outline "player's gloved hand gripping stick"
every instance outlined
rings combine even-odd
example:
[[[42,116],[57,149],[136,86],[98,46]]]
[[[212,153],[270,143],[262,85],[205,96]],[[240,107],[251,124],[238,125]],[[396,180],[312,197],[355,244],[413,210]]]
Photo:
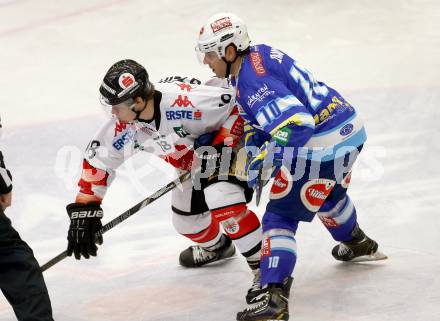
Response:
[[[106,224],[95,233],[95,242],[99,243],[100,240],[102,240],[102,234],[103,234],[139,211],[143,208],[159,198],[174,188],[181,183],[187,180],[191,177],[191,172],[185,172],[176,179],[172,181],[154,193],[135,205]],[[62,260],[67,257],[68,251],[66,250],[61,253],[46,263],[40,268],[44,271],[48,269]]]

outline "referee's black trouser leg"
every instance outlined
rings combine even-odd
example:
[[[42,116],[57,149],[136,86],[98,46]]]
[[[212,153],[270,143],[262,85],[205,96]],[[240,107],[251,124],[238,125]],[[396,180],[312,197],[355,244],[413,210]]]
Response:
[[[51,305],[47,290],[40,267],[33,254],[31,249],[20,237],[17,231],[12,227],[11,222],[0,208],[0,288],[12,307],[19,321],[53,321]]]

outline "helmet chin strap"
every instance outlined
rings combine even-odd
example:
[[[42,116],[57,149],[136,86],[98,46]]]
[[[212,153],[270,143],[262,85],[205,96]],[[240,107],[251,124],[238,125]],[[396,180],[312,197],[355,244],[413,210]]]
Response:
[[[229,78],[231,70],[232,64],[235,63],[238,58],[239,55],[237,53],[237,51],[234,59],[232,62],[227,61],[225,57],[222,57],[222,60],[226,63],[226,67],[225,78]]]
[[[232,64],[234,62],[230,62],[226,61],[227,60],[223,58],[224,62],[225,60],[226,66],[225,78],[229,78]]]
[[[132,104],[134,105],[130,108],[136,115],[136,116],[134,120],[138,120],[137,121],[141,120],[140,117],[141,113],[146,109],[148,102],[149,101],[145,101],[144,108],[143,106],[142,110],[138,111],[135,110],[135,104]]]

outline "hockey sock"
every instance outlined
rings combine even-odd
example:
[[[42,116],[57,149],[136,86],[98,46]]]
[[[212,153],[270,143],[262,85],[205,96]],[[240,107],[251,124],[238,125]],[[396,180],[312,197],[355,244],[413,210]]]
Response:
[[[297,254],[296,240],[292,231],[285,229],[270,229],[263,234],[263,241],[262,254],[260,266],[261,272],[261,285],[263,286],[270,283],[283,283],[284,279],[292,275],[296,261]]]
[[[347,194],[343,199],[336,203],[335,205],[330,202],[325,202],[318,213],[318,216],[327,229],[335,240],[341,242],[350,241],[352,237],[351,233],[357,221],[356,209]]]
[[[213,251],[221,248],[225,246],[226,240],[226,236],[223,234],[221,234],[221,236],[219,240],[216,244],[213,245],[208,247],[204,247],[206,250]]]
[[[216,249],[220,247],[224,244],[224,240],[221,239],[222,235],[219,226],[218,222],[212,221],[208,227],[197,233],[191,234],[183,234],[183,235],[199,245],[204,248]]]
[[[261,240],[261,225],[259,220],[255,213],[248,209],[247,208],[246,204],[243,203],[212,210],[212,213],[214,220],[220,221],[225,231],[232,240],[244,257],[250,262],[258,262],[260,258]]]
[[[260,268],[260,256],[258,253],[258,260],[254,260],[247,258],[247,262],[249,266],[252,269],[250,270],[255,270],[259,268]]]

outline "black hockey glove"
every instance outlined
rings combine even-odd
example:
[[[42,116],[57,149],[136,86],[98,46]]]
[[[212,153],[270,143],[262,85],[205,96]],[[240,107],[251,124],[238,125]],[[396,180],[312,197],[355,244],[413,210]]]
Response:
[[[195,154],[201,167],[201,171],[204,172],[208,169],[213,170],[217,169],[219,166],[220,158],[223,145],[222,144],[212,145],[212,143],[218,131],[212,131],[214,132],[209,132],[202,135],[195,139],[194,146]]]
[[[97,248],[96,244],[103,244],[103,238],[101,236],[95,240],[95,233],[102,228],[101,218],[103,217],[103,211],[98,202],[91,202],[86,204],[78,203],[73,203],[66,206],[67,212],[71,221],[68,233],[68,242],[67,255],[71,256],[73,252],[78,261],[82,256],[87,259],[91,256],[97,256]]]

